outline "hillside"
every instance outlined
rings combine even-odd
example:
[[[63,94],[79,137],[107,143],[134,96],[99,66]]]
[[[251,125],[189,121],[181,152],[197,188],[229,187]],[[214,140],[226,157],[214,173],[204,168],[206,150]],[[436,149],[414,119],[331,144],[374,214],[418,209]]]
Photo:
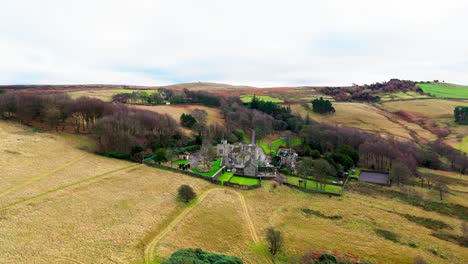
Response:
[[[34,259],[39,253],[44,262],[61,261],[139,263],[143,261],[143,249],[170,223],[184,210],[184,206],[176,201],[176,188],[183,183],[192,185],[199,195],[214,187],[205,181],[136,164],[102,157],[80,149],[92,147],[85,138],[64,134],[60,135],[34,132],[29,128],[0,121],[2,165],[1,210],[0,228],[2,233],[0,254],[2,262],[18,260],[15,256],[21,255],[21,260]],[[406,191],[396,188],[364,186],[352,184],[350,192],[340,198],[308,194],[282,186],[272,190],[269,183],[261,189],[250,191],[239,191],[217,187],[196,207],[171,228],[153,248],[156,255],[165,258],[174,250],[181,247],[201,247],[205,250],[240,256],[246,263],[257,263],[263,259],[264,245],[254,245],[237,193],[244,197],[256,234],[261,238],[265,228],[271,224],[284,231],[286,254],[291,257],[310,251],[329,251],[353,254],[378,263],[410,263],[417,254],[432,263],[467,263],[466,249],[454,243],[434,237],[433,233],[460,235],[460,220],[465,219],[468,205],[465,198],[468,183],[462,175],[433,171],[424,171],[444,178],[452,191],[443,202],[437,201],[437,193],[416,189],[424,199],[440,207],[455,206],[464,211],[445,213],[438,210],[412,205],[406,198]],[[443,222],[449,226],[441,230],[423,225],[417,220],[426,218]],[[396,233],[397,241],[385,239],[377,229]],[[423,218],[408,219],[406,214]]]

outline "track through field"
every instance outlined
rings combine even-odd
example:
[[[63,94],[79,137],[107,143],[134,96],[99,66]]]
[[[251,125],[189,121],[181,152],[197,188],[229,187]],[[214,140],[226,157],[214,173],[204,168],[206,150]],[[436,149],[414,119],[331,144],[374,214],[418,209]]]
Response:
[[[144,263],[149,264],[154,263],[152,262],[155,258],[155,249],[158,243],[170,232],[186,217],[188,213],[189,213],[195,208],[211,193],[216,190],[226,190],[228,189],[214,188],[201,194],[195,202],[188,207],[183,210],[179,215],[172,220],[170,224],[165,227],[160,233],[153,238],[149,244],[145,247],[144,254]],[[242,205],[243,213],[252,239],[255,244],[260,241],[256,233],[254,225],[249,213],[246,202],[244,196],[240,193],[236,191],[232,190],[227,190],[234,193],[238,196],[240,201]],[[271,260],[265,259],[266,263],[271,263]]]
[[[11,193],[19,190],[31,184],[49,176],[72,165],[86,158],[87,154],[84,154],[75,159],[71,160],[64,164],[42,174],[28,179],[1,192],[0,194],[0,198],[5,196]]]
[[[123,167],[118,169],[116,169],[97,175],[66,185],[45,192],[34,196],[28,197],[7,205],[5,206],[0,207],[0,212],[8,209],[14,206],[18,205],[37,199],[44,197],[52,193],[54,193],[72,187],[101,178],[106,176],[117,172],[122,171],[136,167],[140,167],[145,165],[139,164],[131,164],[133,165]]]

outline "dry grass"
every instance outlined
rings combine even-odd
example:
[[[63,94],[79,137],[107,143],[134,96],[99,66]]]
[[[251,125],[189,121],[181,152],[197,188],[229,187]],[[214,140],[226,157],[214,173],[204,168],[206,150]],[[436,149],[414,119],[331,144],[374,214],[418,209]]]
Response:
[[[214,252],[225,254],[238,256],[245,260],[250,260],[246,263],[256,263],[260,260],[259,256],[254,255],[249,249],[252,245],[253,241],[250,235],[238,196],[233,191],[225,189],[218,189],[211,194],[193,211],[177,226],[173,230],[165,239],[164,237],[156,251],[160,257],[167,257],[173,252],[178,249],[188,247],[197,248],[204,248]]]
[[[431,235],[432,231],[407,220],[398,214],[405,213],[441,220],[455,227],[455,234],[459,233],[460,220],[425,211],[395,200],[378,197],[372,197],[350,193],[341,198],[304,194],[286,187],[279,187],[274,192],[270,192],[265,189],[247,193],[246,197],[250,210],[254,212],[253,216],[256,227],[262,232],[269,225],[275,226],[284,232],[286,246],[290,255],[301,254],[306,251],[333,251],[357,255],[377,263],[412,263],[413,258],[418,255],[432,263],[466,263],[468,259],[466,249],[446,241],[439,240]],[[384,239],[375,234],[375,229],[382,229],[396,232],[400,237],[401,244]],[[312,216],[305,215],[302,210],[306,208],[319,211],[326,215],[341,216],[342,220],[333,220]],[[441,253],[446,259],[435,256],[428,251],[434,249]],[[419,248],[408,247],[408,243],[415,243]]]
[[[454,100],[432,99],[427,100],[405,101],[383,103],[382,105],[387,111],[392,112],[402,111],[419,113],[420,114],[428,117],[433,122],[442,128],[448,128],[450,132],[449,136],[443,140],[453,146],[466,151],[463,144],[462,146],[463,139],[468,133],[468,126],[463,126],[455,124],[453,115],[453,111],[456,106],[468,106],[468,102],[465,100]]]
[[[2,138],[15,139],[15,144],[2,140],[1,153],[2,170],[9,173],[2,176],[1,191],[36,175],[67,162],[70,157],[61,157],[68,153],[75,158],[86,154],[84,159],[33,183],[0,198],[0,207],[25,198],[34,198],[0,210],[0,263],[61,263],[75,260],[85,263],[142,263],[145,246],[184,210],[186,206],[176,201],[176,188],[182,184],[190,184],[199,194],[214,186],[202,180],[143,166],[129,168],[133,163],[103,158],[77,149],[83,142],[77,137],[27,132],[27,128],[2,122],[0,126]],[[443,232],[460,236],[460,220],[416,207],[397,199],[390,199],[380,195],[369,196],[356,193],[347,193],[342,197],[332,197],[305,193],[279,185],[273,192],[269,187],[270,183],[266,182],[264,188],[242,192],[255,227],[261,238],[265,228],[271,225],[280,229],[284,235],[287,256],[300,255],[307,251],[334,251],[356,255],[377,263],[410,263],[418,254],[431,263],[468,263],[466,248],[431,236],[432,231],[401,216],[406,213],[445,222],[454,228]],[[219,189],[211,193],[162,239],[156,250],[157,255],[165,257],[178,248],[199,247],[211,251],[240,256],[247,263],[264,263],[260,253],[252,244],[252,240],[240,199],[231,189]],[[466,206],[466,179],[457,174],[431,171],[452,180],[448,187],[457,191],[449,195],[446,201]],[[378,236],[374,229],[388,230],[398,234],[400,243],[396,243]],[[35,158],[25,159],[27,167],[10,156],[20,154],[5,154],[5,150],[27,154]],[[335,220],[304,214],[303,209],[312,209],[329,216],[342,216]],[[435,249],[443,258],[432,254]],[[409,247],[410,242],[416,244],[417,248]],[[435,194],[426,193],[425,198]],[[384,192],[389,189],[378,187]],[[114,171],[119,168],[128,168],[119,171]],[[77,182],[82,184],[70,185]]]
[[[180,117],[183,113],[188,114],[195,109],[199,109],[207,111],[208,116],[207,120],[208,124],[215,124],[224,125],[224,121],[223,117],[220,112],[219,109],[215,108],[208,107],[201,105],[190,105],[171,105],[149,106],[136,106],[138,105],[131,106],[141,109],[143,109],[160,113],[167,113],[177,121],[179,121]]]
[[[337,111],[333,114],[329,115],[323,115],[307,111],[303,106],[296,104],[292,106],[292,110],[304,117],[309,113],[310,118],[320,122],[347,126],[381,134],[382,135],[391,135],[403,140],[413,140],[412,133],[414,133],[423,140],[433,140],[436,138],[433,134],[419,126],[418,125],[407,122],[392,114],[384,111],[372,105],[363,103],[353,103],[335,102],[333,105]]]
[[[20,184],[42,172],[52,169],[73,157],[86,155],[84,159],[66,168],[14,191],[0,198],[0,208],[15,202],[21,202],[0,212],[0,244],[0,263],[21,263],[28,262],[43,263],[64,262],[63,257],[75,259],[87,263],[117,262],[121,263],[138,262],[142,260],[142,250],[145,238],[184,208],[176,199],[176,188],[182,184],[190,184],[198,193],[210,185],[206,181],[145,167],[137,167],[108,174],[101,177],[92,178],[134,164],[129,162],[109,159],[79,150],[74,145],[74,141],[57,135],[27,132],[27,128],[2,122],[1,127],[2,138],[14,139],[22,143],[13,145],[2,141],[2,151],[11,149],[32,156],[27,159],[15,159],[2,153],[0,161],[2,165],[2,191],[15,184]],[[76,182],[83,182],[78,185],[70,185]]]

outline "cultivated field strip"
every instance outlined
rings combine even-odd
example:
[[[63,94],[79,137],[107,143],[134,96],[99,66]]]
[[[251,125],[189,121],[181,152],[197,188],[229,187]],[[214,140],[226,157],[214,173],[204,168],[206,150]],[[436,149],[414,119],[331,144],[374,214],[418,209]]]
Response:
[[[44,197],[52,193],[54,193],[68,188],[77,186],[81,184],[95,180],[106,176],[117,172],[122,171],[136,167],[140,167],[145,165],[139,164],[134,164],[113,170],[88,178],[79,181],[66,185],[53,189],[37,195],[21,199],[21,200],[12,203],[5,206],[0,207],[0,212],[8,209],[17,205],[19,205],[36,199]]]
[[[181,222],[185,219],[187,215],[203,201],[207,196],[215,191],[224,190],[220,188],[214,188],[207,191],[200,195],[198,199],[192,204],[184,210],[168,225],[157,235],[156,235],[146,247],[144,251],[144,257],[145,263],[152,263],[155,257],[155,249],[159,242],[167,235]],[[249,230],[250,235],[255,244],[260,241],[257,235],[244,198],[242,194],[236,191],[230,190],[229,192],[235,193],[238,197],[241,203],[244,217]],[[271,263],[270,259],[265,259],[266,263]]]
[[[0,193],[0,198],[11,193],[21,189],[31,184],[47,177],[70,166],[86,158],[88,154],[84,154],[70,161],[47,172],[37,176],[28,179],[24,181],[19,184],[13,186]]]

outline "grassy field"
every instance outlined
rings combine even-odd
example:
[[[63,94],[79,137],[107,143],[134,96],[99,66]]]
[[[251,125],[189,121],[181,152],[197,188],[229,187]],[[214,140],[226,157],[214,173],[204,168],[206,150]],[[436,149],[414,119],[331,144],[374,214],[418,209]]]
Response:
[[[87,139],[73,136],[33,132],[28,128],[0,121],[0,134],[3,141],[0,144],[0,160],[2,169],[0,185],[0,227],[1,237],[0,262],[5,263],[38,262],[36,263],[71,262],[75,259],[87,263],[117,262],[122,263],[140,262],[142,258],[141,253],[145,238],[184,207],[176,200],[177,188],[184,183],[189,184],[199,193],[211,185],[205,181],[147,167],[129,162],[102,157],[79,149],[88,145]]]
[[[269,141],[261,140],[257,143],[267,155],[273,155],[277,153],[279,148],[282,146],[286,147],[287,145],[286,141],[283,139],[276,139],[276,140],[268,142]],[[297,137],[291,141],[291,147],[293,147],[297,146],[301,144],[301,139]]]
[[[239,176],[235,176],[231,177],[231,178],[229,182],[231,182],[230,183],[242,185],[249,186],[260,184],[260,180],[256,178],[251,178]]]
[[[464,86],[446,83],[418,83],[417,86],[421,88],[424,92],[433,96],[441,98],[451,98],[468,99],[468,86]]]
[[[156,249],[156,254],[162,258],[167,257],[174,251],[182,247],[203,248],[210,248],[210,250],[217,252],[223,252],[229,255],[236,255],[246,260],[250,261],[245,263],[261,263],[261,258],[249,249],[253,244],[249,231],[245,222],[245,216],[240,205],[239,197],[232,191],[219,189],[210,194],[195,211],[193,211],[175,228],[160,243]]]
[[[138,91],[149,93],[155,93],[159,91],[155,90],[145,90],[123,89],[97,89],[95,90],[88,90],[74,91],[67,93],[73,98],[78,98],[83,96],[95,98],[108,102],[112,101],[112,96],[113,96],[120,93],[132,93]]]
[[[388,102],[382,103],[382,107],[389,112],[403,111],[411,114],[415,113],[420,116],[420,120],[427,119],[429,124],[434,124],[441,128],[448,128],[450,134],[443,140],[454,147],[467,151],[462,139],[468,134],[468,126],[459,125],[454,122],[453,111],[456,106],[468,106],[468,102],[461,100],[428,99],[430,100],[406,101]]]
[[[281,103],[285,102],[281,99],[265,95],[256,95],[256,98],[259,100],[271,102],[277,103]],[[252,94],[243,94],[245,95],[240,95],[240,98],[243,103],[249,103],[251,102],[254,95]]]
[[[188,114],[193,110],[200,109],[206,111],[208,115],[207,120],[207,124],[213,124],[224,125],[224,119],[222,115],[219,110],[220,109],[208,107],[201,105],[191,105],[185,104],[183,105],[169,105],[147,106],[139,106],[137,105],[131,106],[136,108],[143,109],[160,113],[168,114],[176,120],[176,121],[180,122],[180,117],[183,113]]]
[[[385,102],[386,101],[393,101],[417,99],[424,98],[430,98],[430,96],[425,94],[421,94],[416,92],[410,91],[406,92],[386,93],[379,94],[380,100]]]
[[[312,180],[305,180],[301,178],[297,177],[289,176],[287,177],[288,183],[292,184],[296,186],[304,187],[303,185],[299,185],[299,180],[307,181],[306,182],[306,188],[310,190],[316,190],[323,191],[321,190],[320,189],[320,185],[316,182]],[[335,185],[327,184],[324,191],[329,192],[336,193],[340,193],[343,187]],[[318,186],[318,190],[317,188]]]
[[[297,113],[304,117],[308,115],[313,119],[317,121],[334,125],[340,125],[358,128],[367,131],[377,133],[384,136],[390,136],[390,135],[403,140],[415,140],[412,135],[413,133],[419,138],[425,140],[435,140],[436,136],[435,135],[416,124],[408,122],[391,113],[382,110],[370,104],[360,103],[335,102],[333,105],[336,111],[333,115],[321,115],[305,109],[302,105],[298,104],[292,105],[293,112]]]
[[[0,185],[0,192],[11,191],[0,197],[0,263],[109,263],[143,263],[143,249],[176,219],[180,220],[162,238],[155,248],[156,255],[165,258],[174,250],[184,247],[200,247],[205,250],[239,256],[247,263],[264,263],[265,248],[263,243],[254,244],[250,229],[252,225],[259,238],[263,239],[264,230],[271,225],[277,228],[284,234],[285,256],[291,260],[307,251],[337,252],[360,256],[375,263],[413,263],[414,256],[420,256],[430,263],[468,263],[467,249],[453,242],[442,239],[440,234],[461,236],[461,220],[466,219],[468,204],[466,197],[468,182],[467,177],[455,173],[427,170],[422,170],[447,183],[451,191],[441,203],[435,190],[417,189],[423,199],[411,200],[406,191],[395,187],[381,187],[352,182],[349,190],[340,197],[306,193],[281,185],[271,189],[268,182],[261,188],[248,191],[235,191],[230,188],[216,187],[203,180],[142,165],[97,156],[81,149],[90,145],[86,138],[72,136],[33,132],[27,127],[0,122],[0,157],[2,171]],[[176,200],[177,188],[182,184],[190,184],[199,195],[213,189],[200,204],[182,218],[176,218],[188,207]],[[390,240],[384,236],[390,232],[397,238]]]
[[[210,171],[206,172],[201,172],[198,168],[194,168],[191,170],[195,173],[205,177],[212,177],[219,169],[220,171],[221,165],[221,160],[223,159],[217,159],[217,160],[212,162],[212,167]]]
[[[233,175],[233,173],[231,172],[225,172],[217,179],[220,181],[225,182],[230,180]]]

